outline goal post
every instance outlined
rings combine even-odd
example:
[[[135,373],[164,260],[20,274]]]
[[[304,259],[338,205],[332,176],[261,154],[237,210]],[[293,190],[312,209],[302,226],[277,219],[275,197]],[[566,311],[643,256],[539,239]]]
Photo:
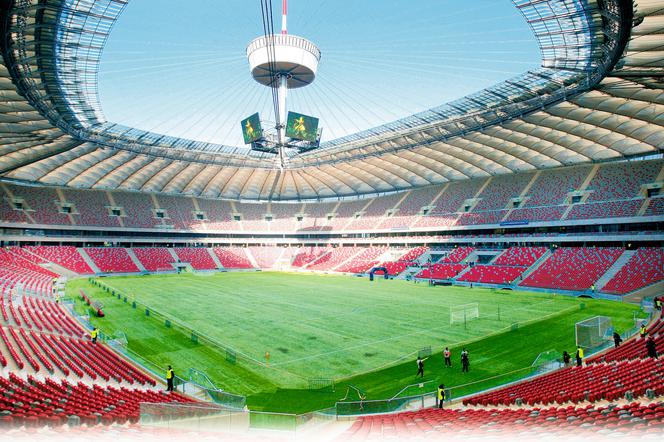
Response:
[[[592,348],[604,343],[606,341],[611,338],[614,329],[612,325],[611,318],[606,316],[597,316],[575,323],[575,334],[577,346],[584,348]]]
[[[450,307],[450,325],[457,323],[461,323],[465,324],[469,321],[474,320],[479,318],[479,307],[478,303],[469,303]]]

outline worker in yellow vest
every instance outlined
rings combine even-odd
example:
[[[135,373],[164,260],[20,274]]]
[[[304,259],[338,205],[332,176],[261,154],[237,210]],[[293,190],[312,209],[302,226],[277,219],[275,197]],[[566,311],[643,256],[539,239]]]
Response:
[[[174,372],[171,366],[170,364],[166,372],[167,387],[167,391],[174,391]]]
[[[443,404],[445,399],[445,388],[443,384],[440,384],[437,390],[438,408],[441,409],[443,408]]]
[[[578,346],[577,349],[576,354],[576,358],[577,366],[581,368],[584,356],[583,348],[582,350],[581,346]]]
[[[91,332],[90,331],[90,336],[93,344],[96,344],[98,336],[98,330],[95,326]]]

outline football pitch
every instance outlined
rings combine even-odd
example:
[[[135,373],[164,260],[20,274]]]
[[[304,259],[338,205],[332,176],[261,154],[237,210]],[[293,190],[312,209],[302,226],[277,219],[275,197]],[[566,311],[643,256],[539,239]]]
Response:
[[[419,350],[431,347],[435,361],[428,362],[428,377],[440,376],[440,351],[447,345],[456,353],[465,345],[471,350],[472,374],[457,382],[486,378],[530,365],[541,351],[573,351],[575,322],[597,315],[610,315],[617,330],[626,330],[634,324],[633,315],[637,307],[620,303],[516,291],[498,291],[484,288],[436,287],[398,280],[375,280],[343,276],[277,273],[271,272],[162,275],[102,278],[104,283],[126,295],[130,302],[125,303],[82,280],[72,281],[67,287],[72,298],[81,287],[94,299],[102,302],[107,316],[94,321],[109,336],[120,331],[126,334],[131,349],[159,366],[172,364],[180,374],[192,367],[204,372],[219,386],[229,391],[247,395],[306,390],[311,379],[333,379],[338,383],[347,379],[378,395],[415,382],[415,359]],[[195,342],[175,327],[168,328],[156,319],[145,315],[144,308],[131,308],[131,299],[213,341],[215,346]],[[450,324],[450,309],[476,303],[480,318]],[[232,349],[238,361],[229,362],[223,349]],[[456,371],[446,376],[448,384],[458,377]]]

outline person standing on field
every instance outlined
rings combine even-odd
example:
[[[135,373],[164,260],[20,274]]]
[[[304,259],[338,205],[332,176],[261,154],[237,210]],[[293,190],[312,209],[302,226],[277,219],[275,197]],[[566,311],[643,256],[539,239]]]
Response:
[[[469,372],[469,355],[468,351],[464,348],[462,351],[461,356],[462,372]]]
[[[448,347],[447,346],[443,352],[444,360],[444,365],[451,368],[452,367],[451,358],[451,353]]]
[[[425,376],[424,375],[424,361],[425,361],[429,358],[422,359],[422,358],[418,356],[417,361],[416,361],[418,369],[416,377],[418,375],[421,377]]]

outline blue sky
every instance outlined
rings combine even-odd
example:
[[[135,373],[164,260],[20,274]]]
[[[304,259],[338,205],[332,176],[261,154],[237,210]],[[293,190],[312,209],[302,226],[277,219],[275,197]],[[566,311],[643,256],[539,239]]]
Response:
[[[311,39],[323,51],[318,76],[313,85],[289,93],[289,110],[320,117],[325,141],[394,120],[461,97],[538,66],[540,59],[538,47],[527,25],[510,0],[289,0],[289,33]],[[247,43],[263,33],[259,0],[132,0],[114,28],[102,57],[99,79],[101,105],[108,120],[147,130],[204,141],[241,146],[242,138],[239,121],[258,110],[264,120],[273,120],[269,89],[254,83],[250,76],[245,54]],[[273,0],[276,28],[280,28],[281,1]]]

